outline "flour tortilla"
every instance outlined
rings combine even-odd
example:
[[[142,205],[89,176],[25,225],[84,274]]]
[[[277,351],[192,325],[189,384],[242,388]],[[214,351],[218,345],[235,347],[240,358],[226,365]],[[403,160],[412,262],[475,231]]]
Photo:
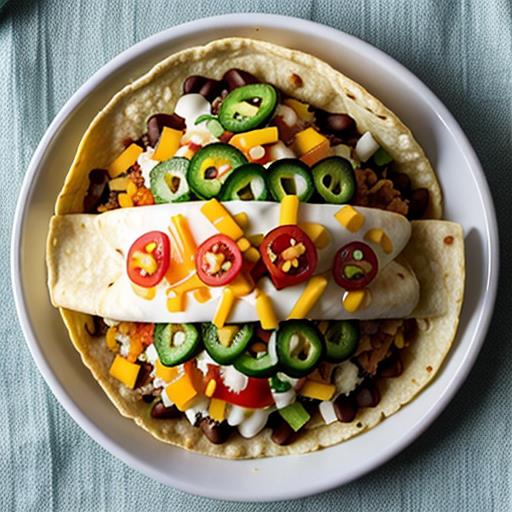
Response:
[[[171,112],[181,93],[182,82],[188,75],[197,74],[219,79],[228,68],[241,68],[281,88],[284,92],[328,111],[349,113],[356,121],[360,131],[369,130],[391,155],[401,171],[409,174],[414,187],[429,188],[431,200],[427,214],[428,218],[439,219],[442,213],[441,192],[430,163],[410,132],[397,117],[360,86],[318,59],[306,54],[259,41],[233,38],[213,42],[203,47],[192,48],[169,57],[144,76],[118,93],[94,120],[84,136],[56,205],[56,214],[81,213],[88,184],[88,172],[94,168],[106,168],[123,149],[123,140],[127,138],[137,139],[144,131],[147,117],[156,112]],[[380,385],[382,400],[376,408],[362,410],[352,423],[315,426],[306,430],[294,444],[283,447],[271,442],[269,429],[248,440],[236,434],[224,445],[213,445],[184,418],[177,420],[156,420],[150,417],[150,407],[110,375],[109,370],[113,357],[102,338],[91,338],[86,327],[92,328],[90,316],[66,309],[60,310],[73,343],[87,366],[120,412],[137,423],[160,440],[205,454],[233,459],[305,453],[336,444],[371,428],[415,397],[430,381],[439,369],[454,339],[463,298],[464,280],[464,248],[462,228],[454,223],[433,221],[413,221],[413,236],[403,254],[423,287],[417,311],[412,316],[422,316],[433,304],[438,306],[441,316],[421,320],[418,339],[403,352],[405,371],[399,378],[383,380]],[[297,88],[290,78],[294,74],[300,76],[304,85]]]
[[[464,245],[462,228],[458,224],[442,221],[416,221],[412,223],[413,233],[410,243],[404,252],[421,284],[430,279],[441,292],[435,295],[442,304],[445,313],[440,317],[417,320],[420,328],[417,339],[406,349],[402,351],[404,373],[398,378],[384,379],[379,383],[382,399],[377,407],[362,410],[353,422],[322,425],[317,421],[312,423],[316,426],[305,431],[296,442],[288,446],[279,446],[271,441],[268,428],[252,439],[245,439],[237,434],[232,436],[229,441],[221,445],[213,445],[205,438],[200,429],[192,427],[187,419],[171,420],[156,420],[150,417],[151,406],[140,400],[135,392],[128,389],[110,375],[108,371],[114,356],[107,348],[103,338],[91,338],[86,329],[87,324],[92,331],[91,317],[66,309],[60,310],[74,345],[80,353],[84,362],[120,412],[160,440],[208,455],[230,458],[251,458],[289,454],[303,454],[336,444],[372,428],[414,398],[431,380],[440,368],[451,346],[456,333],[464,292]],[[442,270],[432,275],[430,267],[424,265],[423,257],[433,263],[433,267]]]
[[[130,138],[136,141],[146,130],[146,120],[150,115],[160,112],[173,112],[175,104],[181,95],[183,82],[189,75],[202,75],[219,80],[229,68],[240,68],[253,74],[261,80],[274,84],[287,94],[330,112],[346,112],[356,121],[358,129],[362,133],[368,130],[393,158],[399,170],[409,175],[414,188],[424,187],[430,190],[430,202],[426,217],[437,219],[442,217],[442,201],[440,188],[430,162],[410,131],[397,116],[361,86],[317,58],[304,53],[261,41],[239,38],[229,38],[212,42],[205,46],[191,48],[168,57],[143,76],[119,92],[95,118],[83,138],[56,205],[56,214],[79,213],[83,212],[83,200],[89,184],[88,173],[95,168],[106,168],[124,149],[123,141]],[[299,88],[294,76],[300,77],[302,84]]]

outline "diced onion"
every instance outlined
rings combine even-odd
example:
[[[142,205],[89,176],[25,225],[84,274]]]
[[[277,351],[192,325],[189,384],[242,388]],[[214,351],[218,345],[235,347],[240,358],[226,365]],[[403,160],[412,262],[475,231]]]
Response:
[[[380,146],[376,140],[373,137],[370,132],[366,131],[360,138],[357,143],[355,147],[355,151],[357,156],[361,162],[365,162],[378,150]]]
[[[333,402],[329,401],[322,401],[319,405],[319,411],[323,419],[326,424],[330,424],[336,421],[337,418],[334,407]]]

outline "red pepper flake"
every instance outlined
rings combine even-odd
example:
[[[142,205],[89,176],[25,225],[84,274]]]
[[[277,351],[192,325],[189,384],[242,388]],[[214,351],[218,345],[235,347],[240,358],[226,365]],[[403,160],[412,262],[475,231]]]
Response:
[[[400,277],[401,279],[405,279],[405,277],[403,273],[399,272],[397,273],[398,277]]]
[[[433,371],[432,365],[431,367],[430,365],[426,367],[427,372],[430,373]]]
[[[454,237],[452,236],[447,236],[444,238],[444,242],[446,245],[450,245],[453,244],[454,240]]]

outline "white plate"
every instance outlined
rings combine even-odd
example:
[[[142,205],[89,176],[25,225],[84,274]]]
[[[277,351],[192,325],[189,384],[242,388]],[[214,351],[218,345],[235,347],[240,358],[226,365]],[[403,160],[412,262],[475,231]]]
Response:
[[[417,78],[388,56],[360,40],[330,28],[300,19],[258,14],[254,15],[230,15],[200,20],[166,30],[130,48],[101,69],[68,101],[46,132],[33,157],[22,188],[15,219],[12,242],[12,277],[18,315],[33,358],[56,397],[75,420],[92,438],[129,465],[162,482],[192,493],[215,498],[262,501],[302,497],[339,486],[364,474],[391,458],[425,430],[451,399],[466,377],[481,347],[494,305],[498,268],[498,241],[494,208],[481,167],[461,129],[443,105]],[[140,75],[163,57],[184,48],[225,36],[249,36],[304,50],[320,57],[364,85],[402,118],[425,149],[438,173],[445,195],[445,217],[463,223],[466,234],[467,276],[466,295],[459,333],[446,363],[437,378],[418,398],[374,429],[340,445],[308,455],[244,461],[229,461],[201,456],[158,442],[132,422],[121,417],[81,362],[56,311],[50,305],[46,285],[44,258],[47,227],[55,201],[80,138],[95,113],[126,83]]]

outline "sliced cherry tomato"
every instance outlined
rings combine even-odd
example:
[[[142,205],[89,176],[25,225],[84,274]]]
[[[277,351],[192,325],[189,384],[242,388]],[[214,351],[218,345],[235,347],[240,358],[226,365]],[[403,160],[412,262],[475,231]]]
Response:
[[[263,408],[274,404],[274,402],[269,384],[267,378],[260,378],[248,377],[248,383],[245,389],[237,393],[232,391],[225,386],[217,366],[215,373],[209,366],[209,373],[212,372],[217,383],[213,397],[223,400],[231,404],[249,408]]]
[[[202,243],[197,250],[196,259],[196,267],[198,275],[202,282],[210,286],[223,286],[229,284],[240,272],[242,268],[243,258],[240,250],[234,241],[226,235],[220,234],[211,237]]]
[[[165,233],[158,231],[151,231],[138,238],[131,246],[128,254],[127,263],[127,270],[130,280],[137,285],[143,287],[150,288],[157,285],[163,278],[169,266],[170,256],[170,242],[168,237]]]
[[[335,256],[333,268],[333,275],[334,279],[339,286],[347,290],[358,290],[367,286],[375,277],[378,271],[378,260],[374,251],[365,243],[356,241],[348,244],[339,249]]]
[[[306,233],[296,225],[286,225],[275,228],[266,235],[260,246],[260,250],[263,262],[268,270],[272,281],[277,289],[280,289],[297,284],[309,279],[316,269],[317,263],[317,254],[316,247]]]

